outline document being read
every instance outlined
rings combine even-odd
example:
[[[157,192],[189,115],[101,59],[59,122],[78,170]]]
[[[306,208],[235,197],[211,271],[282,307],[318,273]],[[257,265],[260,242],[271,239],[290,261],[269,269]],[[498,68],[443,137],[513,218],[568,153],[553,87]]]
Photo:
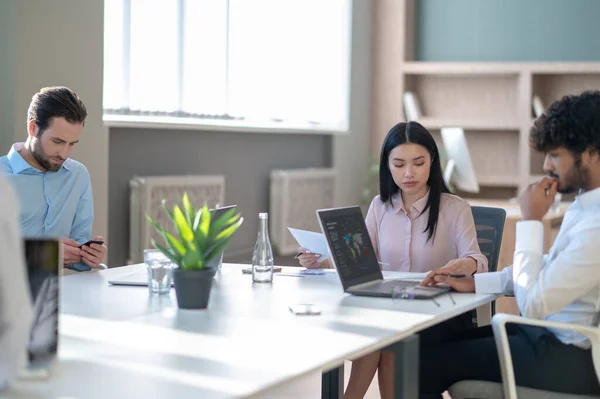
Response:
[[[327,245],[326,239],[322,233],[318,233],[310,231],[302,230],[288,227],[288,229],[298,243],[300,247],[306,248],[308,250],[313,253],[319,254],[322,256],[316,261],[321,262],[330,257]]]

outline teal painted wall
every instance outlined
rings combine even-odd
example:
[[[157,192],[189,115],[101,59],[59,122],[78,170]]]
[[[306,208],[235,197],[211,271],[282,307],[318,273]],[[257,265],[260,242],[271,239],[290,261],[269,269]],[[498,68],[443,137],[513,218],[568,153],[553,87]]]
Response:
[[[423,61],[600,61],[600,0],[416,0],[417,5],[416,16],[416,59]]]
[[[15,25],[16,15],[16,11],[15,0],[0,0],[0,156],[5,155],[9,149],[14,140],[15,135],[14,128],[14,101],[15,57],[16,29]]]

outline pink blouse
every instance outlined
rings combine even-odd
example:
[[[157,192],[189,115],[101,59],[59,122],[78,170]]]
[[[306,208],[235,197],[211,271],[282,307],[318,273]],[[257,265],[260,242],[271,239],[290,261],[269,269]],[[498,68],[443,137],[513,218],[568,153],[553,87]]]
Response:
[[[470,206],[466,201],[452,194],[442,194],[437,227],[433,241],[427,241],[428,235],[425,231],[429,210],[421,214],[427,202],[430,192],[412,205],[410,212],[406,212],[399,194],[392,198],[393,207],[382,203],[379,196],[374,197],[365,220],[378,259],[382,262],[382,270],[397,271],[426,272],[444,266],[450,261],[456,259],[470,257],[477,261],[477,273],[488,271],[488,260],[481,252],[477,240],[476,230]]]

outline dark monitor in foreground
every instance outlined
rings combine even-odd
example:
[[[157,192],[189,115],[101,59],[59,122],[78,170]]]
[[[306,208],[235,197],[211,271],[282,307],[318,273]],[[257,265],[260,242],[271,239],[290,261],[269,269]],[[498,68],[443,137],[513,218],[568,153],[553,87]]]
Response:
[[[33,315],[28,346],[29,367],[46,367],[57,356],[58,344],[59,305],[60,304],[59,277],[62,269],[61,260],[61,246],[59,240],[46,239],[25,239],[24,244],[26,265],[33,307]]]

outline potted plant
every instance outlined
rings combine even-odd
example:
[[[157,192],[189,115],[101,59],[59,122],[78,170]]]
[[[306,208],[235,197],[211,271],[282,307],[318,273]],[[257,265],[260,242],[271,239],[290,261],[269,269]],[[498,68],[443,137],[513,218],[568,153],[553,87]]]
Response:
[[[176,205],[170,210],[163,199],[163,206],[168,215],[173,222],[178,238],[172,234],[147,215],[148,220],[164,239],[165,246],[159,244],[152,240],[154,246],[178,266],[173,272],[176,294],[179,307],[185,309],[205,309],[208,305],[212,281],[217,269],[214,260],[220,257],[235,232],[243,222],[241,215],[232,209],[216,219],[212,218],[212,213],[206,205],[197,210],[192,207],[188,195],[184,192],[183,199],[183,208]]]

